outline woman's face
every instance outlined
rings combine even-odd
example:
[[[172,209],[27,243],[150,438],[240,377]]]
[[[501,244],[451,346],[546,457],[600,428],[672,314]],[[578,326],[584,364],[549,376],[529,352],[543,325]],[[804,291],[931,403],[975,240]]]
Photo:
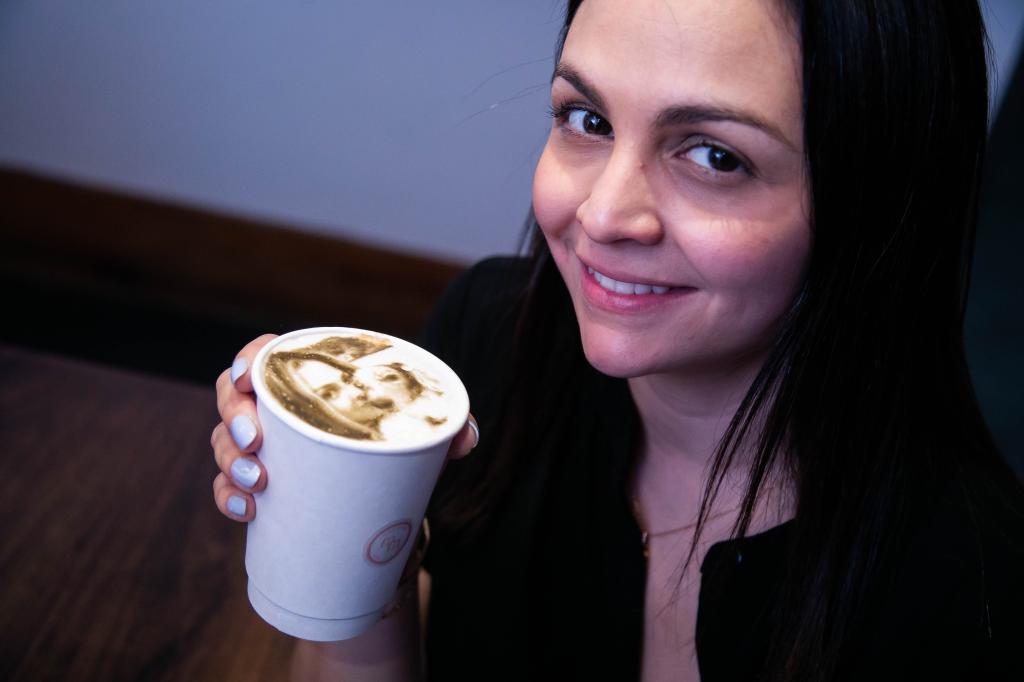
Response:
[[[597,369],[614,376],[629,377],[659,372],[733,372],[761,364],[777,323],[795,295],[808,254],[810,238],[802,140],[801,59],[794,27],[771,0],[586,0],[574,18],[552,86],[553,126],[534,178],[534,211],[574,303],[586,356]]]

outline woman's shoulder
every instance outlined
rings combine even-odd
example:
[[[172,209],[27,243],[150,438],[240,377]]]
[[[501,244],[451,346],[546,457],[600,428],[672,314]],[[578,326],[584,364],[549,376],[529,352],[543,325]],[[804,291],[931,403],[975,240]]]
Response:
[[[937,679],[969,679],[972,673],[988,673],[987,679],[1009,679],[1003,674],[1010,669],[1024,673],[1024,661],[1016,653],[1024,637],[1024,585],[1019,578],[1024,574],[1024,499],[1019,482],[1005,481],[998,485],[985,480],[974,482],[954,481],[940,487],[927,505],[916,515],[887,589],[881,599],[872,638],[876,660],[900,660],[913,670],[934,670]]]
[[[481,358],[505,351],[510,347],[516,320],[530,276],[530,263],[525,257],[499,256],[481,260],[458,275],[449,285],[440,298],[420,337],[421,344],[453,367],[460,376],[477,374]]]
[[[1024,610],[1024,584],[1020,583],[1019,576],[1024,575],[1024,505],[1019,487],[1015,491],[1011,485],[993,486],[984,481],[980,486],[959,484],[936,497],[909,549],[921,556],[911,563],[923,572],[929,568],[924,563],[932,564],[932,572],[948,581],[950,592],[957,591],[961,598],[953,600],[972,613],[984,627],[985,634],[998,634],[1000,622],[1015,621],[1019,623],[1022,612],[1006,613],[1003,609],[1012,602]]]
[[[503,294],[508,295],[516,293],[524,287],[530,274],[530,260],[525,257],[504,255],[487,257],[475,263],[460,273],[452,282],[442,296],[441,304],[447,303],[455,296],[469,300],[478,294]]]

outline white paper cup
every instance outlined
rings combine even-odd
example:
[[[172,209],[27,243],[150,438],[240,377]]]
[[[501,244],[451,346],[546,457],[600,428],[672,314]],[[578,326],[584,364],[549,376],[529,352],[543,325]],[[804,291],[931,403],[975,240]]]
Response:
[[[402,570],[414,545],[427,504],[451,442],[468,418],[469,400],[461,381],[447,365],[426,351],[400,339],[381,333],[342,327],[325,327],[295,331],[280,337],[263,348],[254,360],[251,374],[264,441],[257,454],[267,472],[268,488],[256,495],[256,517],[248,526],[245,564],[249,578],[248,595],[255,610],[267,622],[287,634],[307,640],[332,641],[352,638],[366,631],[380,619],[382,609],[394,595]],[[372,334],[405,349],[416,361],[416,368],[437,379],[445,388],[453,406],[446,422],[426,441],[400,447],[380,441],[361,441],[333,435],[313,427],[279,405],[266,388],[263,361],[280,343],[299,336],[324,333],[341,335]]]

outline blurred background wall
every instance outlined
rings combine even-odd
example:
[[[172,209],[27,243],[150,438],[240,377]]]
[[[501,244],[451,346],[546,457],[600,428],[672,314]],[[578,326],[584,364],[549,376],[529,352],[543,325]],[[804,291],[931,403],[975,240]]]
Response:
[[[351,321],[412,335],[439,289],[461,266],[485,255],[515,250],[528,209],[532,169],[546,136],[547,86],[562,8],[560,0],[446,0],[442,2],[183,0],[172,2],[40,0],[2,0],[0,12],[0,181],[6,184],[1,215],[7,252],[1,284],[9,323],[2,339],[205,381],[254,332],[311,323]],[[1019,57],[1024,26],[1024,0],[982,0],[993,49],[993,129],[968,330],[972,368],[989,421],[1021,472],[1024,437],[1018,397],[1024,374],[1020,270],[1014,259],[1021,249],[1022,88]],[[204,330],[208,355],[191,357],[178,368],[137,350],[139,336],[171,346],[197,327]],[[397,321],[375,315],[379,304],[352,311],[345,302],[374,292],[410,301]],[[296,277],[333,292],[296,313],[301,287],[289,288]],[[273,287],[253,292],[233,287],[253,269],[258,263]],[[103,331],[132,319],[135,339],[113,340]],[[306,236],[299,247],[279,235],[282,230]],[[55,334],[57,323],[75,334]]]
[[[1024,51],[1021,40],[1024,27],[1024,0],[1007,0],[1001,3],[993,2],[987,25],[996,51],[1006,51],[997,61],[1002,73],[996,74],[997,107],[991,128],[979,210],[979,220],[970,296],[965,324],[965,337],[972,376],[980,402],[993,435],[1020,477],[1024,478],[1024,405],[1021,395],[1024,384],[1024,270],[1021,266],[1020,254],[1024,253],[1024,173],[1021,169],[1021,160],[1024,156]]]
[[[0,6],[0,163],[225,211],[271,219],[299,228],[464,261],[514,249],[529,204],[532,169],[545,139],[547,91],[562,8],[559,0],[447,0],[440,2],[353,0],[313,0],[285,3],[244,0],[153,2],[126,0],[86,3],[69,0],[5,0]]]
[[[514,249],[528,205],[532,169],[545,138],[547,87],[562,4],[559,0],[446,0],[442,2],[351,0],[306,0],[296,3],[190,0],[171,2],[44,0],[6,0],[0,4],[0,163],[237,214],[266,218],[303,229],[464,261]],[[995,103],[1000,102],[1019,48],[1024,20],[1023,0],[983,0],[995,58]]]

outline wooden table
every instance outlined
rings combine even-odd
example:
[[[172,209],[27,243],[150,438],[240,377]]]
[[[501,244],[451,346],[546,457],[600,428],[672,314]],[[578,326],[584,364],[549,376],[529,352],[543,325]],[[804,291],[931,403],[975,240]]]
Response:
[[[284,680],[293,641],[264,623],[250,608],[245,592],[244,527],[219,515],[212,501],[211,485],[216,472],[208,440],[217,418],[212,387],[201,387],[0,345],[0,681],[83,680]]]

